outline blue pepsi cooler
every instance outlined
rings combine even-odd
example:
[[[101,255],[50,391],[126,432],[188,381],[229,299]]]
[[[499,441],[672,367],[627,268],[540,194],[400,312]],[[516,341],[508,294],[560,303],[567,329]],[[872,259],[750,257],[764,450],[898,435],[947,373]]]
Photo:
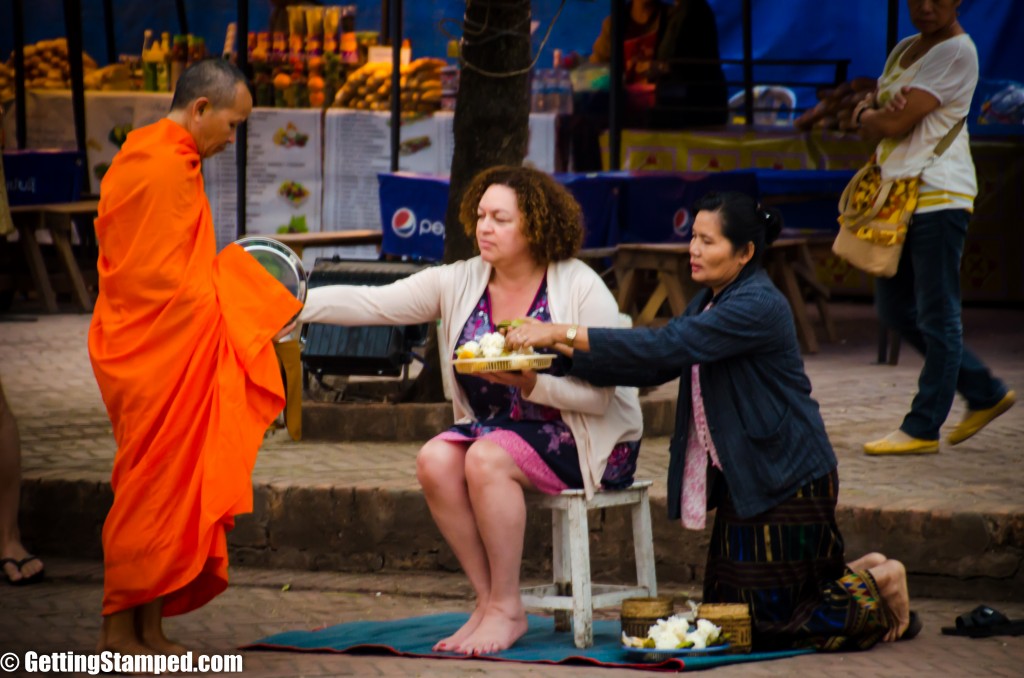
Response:
[[[623,213],[624,217],[619,243],[651,243],[688,242],[691,237],[692,226],[695,215],[694,205],[699,198],[712,191],[739,191],[756,197],[758,188],[756,175],[753,171],[742,170],[737,171],[706,173],[647,172],[631,173],[622,190]]]
[[[579,204],[583,215],[585,233],[583,249],[603,248],[613,246],[618,242],[620,215],[619,207],[621,188],[628,176],[627,172],[603,172],[599,173],[555,173],[553,177],[568,189]]]
[[[380,207],[382,222],[382,252],[387,255],[406,257],[417,260],[437,262],[443,260],[444,254],[445,219],[449,189],[449,179],[427,175],[400,172],[378,174]]]
[[[3,168],[6,181],[8,199],[10,206],[37,205],[79,201],[83,175],[83,166],[82,155],[76,151],[54,150],[19,150],[17,151],[4,151],[2,155]]]

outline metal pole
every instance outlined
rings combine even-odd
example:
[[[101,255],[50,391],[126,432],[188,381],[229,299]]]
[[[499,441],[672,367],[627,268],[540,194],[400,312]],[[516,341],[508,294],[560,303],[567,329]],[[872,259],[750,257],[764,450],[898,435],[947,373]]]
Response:
[[[104,21],[108,64],[112,64],[117,63],[118,59],[116,44],[115,26],[113,8],[113,0],[103,0]]]
[[[71,81],[73,113],[77,147],[83,161],[83,193],[91,193],[86,140],[83,53],[82,18],[81,0],[64,0],[64,13]]]
[[[610,38],[611,44],[609,91],[609,167],[612,171],[621,169],[621,143],[624,83],[624,33],[626,4],[621,0],[611,0],[610,14],[611,24]]]
[[[897,43],[898,39],[899,11],[899,0],[888,0],[887,30],[887,38],[886,55],[890,54]]]
[[[180,34],[188,34],[189,32],[186,10],[184,0],[176,0],[176,7],[179,24],[179,30]]]
[[[401,102],[400,77],[402,38],[402,23],[403,5],[402,0],[390,0],[390,38],[392,42],[392,86],[390,116],[390,144],[391,148],[390,167],[392,172],[397,172],[399,168],[399,149],[401,142]]]
[[[754,123],[753,65],[752,56],[752,13],[751,0],[743,0],[742,10],[743,52],[744,107],[745,124],[751,127]]]
[[[236,234],[239,238],[246,233],[246,202],[247,198],[246,183],[247,153],[247,124],[243,122],[238,128],[236,136],[236,172],[237,200],[236,211],[237,215]],[[244,74],[247,70],[247,39],[249,28],[248,0],[237,0],[238,29],[237,34],[237,64]]]
[[[24,45],[24,13],[23,0],[13,0],[12,6],[13,10],[12,25],[14,37],[15,89],[16,111],[16,136],[18,148],[23,150],[26,146],[27,132],[27,125],[25,80]]]

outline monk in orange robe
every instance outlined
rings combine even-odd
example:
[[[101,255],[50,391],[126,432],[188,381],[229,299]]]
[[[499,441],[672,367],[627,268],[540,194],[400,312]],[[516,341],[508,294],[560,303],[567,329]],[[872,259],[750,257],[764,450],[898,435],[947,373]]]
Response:
[[[251,473],[265,430],[284,406],[284,388],[272,341],[290,332],[301,304],[237,244],[217,253],[213,223],[201,173],[201,162],[234,141],[235,129],[251,113],[252,101],[242,72],[224,60],[206,60],[183,71],[167,118],[130,133],[102,181],[96,227],[100,289],[88,338],[89,353],[117,443],[112,480],[114,500],[102,532],[105,570],[102,633],[98,649],[132,654],[183,653],[184,648],[164,637],[162,617],[183,614],[203,605],[227,588],[227,530],[233,527],[234,516],[252,509]]]

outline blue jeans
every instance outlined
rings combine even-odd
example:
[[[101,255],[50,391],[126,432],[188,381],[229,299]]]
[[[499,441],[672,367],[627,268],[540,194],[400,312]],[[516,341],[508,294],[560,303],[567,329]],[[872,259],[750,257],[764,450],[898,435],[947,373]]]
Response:
[[[918,391],[900,429],[918,439],[938,440],[940,428],[948,415],[955,393],[960,392],[971,409],[983,409],[994,406],[1007,392],[1006,386],[992,375],[986,366],[963,345],[961,316],[960,267],[970,213],[960,208],[913,215],[898,270],[894,277],[876,279],[876,308],[883,324],[900,332],[903,338],[925,357],[918,383]]]

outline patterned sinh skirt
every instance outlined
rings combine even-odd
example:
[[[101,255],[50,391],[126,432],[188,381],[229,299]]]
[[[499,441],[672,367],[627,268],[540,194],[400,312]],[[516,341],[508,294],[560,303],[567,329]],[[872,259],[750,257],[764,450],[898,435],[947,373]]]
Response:
[[[715,482],[717,509],[706,567],[703,596],[706,602],[747,602],[751,607],[753,644],[755,651],[807,647],[823,650],[868,649],[880,640],[889,627],[881,596],[874,579],[868,572],[853,572],[846,567],[842,537],[834,520],[838,487],[838,474],[834,471],[802,487],[794,496],[764,513],[745,520],[737,516],[722,475]]]

